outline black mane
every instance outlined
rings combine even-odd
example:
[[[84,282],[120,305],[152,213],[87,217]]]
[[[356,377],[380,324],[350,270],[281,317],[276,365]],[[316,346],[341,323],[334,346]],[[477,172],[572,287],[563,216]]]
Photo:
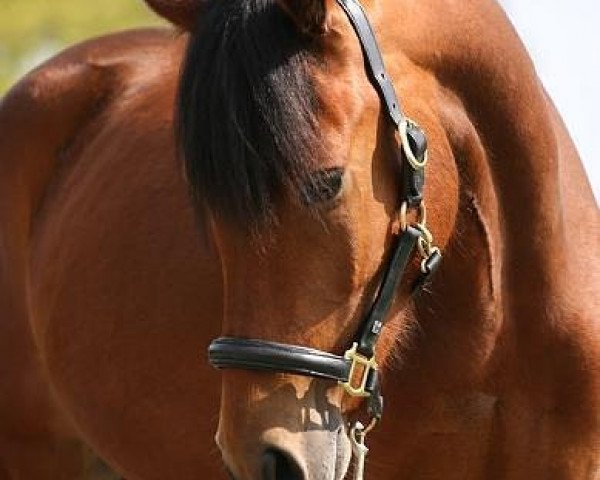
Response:
[[[315,61],[311,40],[300,33],[273,0],[208,0],[200,15],[196,31],[189,43],[179,87],[177,122],[177,136],[192,196],[199,213],[206,209],[246,227],[254,228],[275,220],[275,205],[286,190],[300,195],[317,160],[323,151],[316,120],[317,102],[309,68]]]

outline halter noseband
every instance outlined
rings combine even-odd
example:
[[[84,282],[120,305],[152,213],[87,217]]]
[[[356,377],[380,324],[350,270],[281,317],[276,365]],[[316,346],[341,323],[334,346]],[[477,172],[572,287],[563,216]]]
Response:
[[[341,356],[305,347],[252,339],[225,337],[214,340],[209,347],[209,361],[215,367],[221,369],[241,369],[294,374],[336,381],[352,396],[369,398],[368,412],[378,421],[383,411],[375,352],[376,347],[399,284],[416,250],[422,254],[421,275],[414,288],[419,287],[438,266],[441,260],[441,253],[433,244],[433,239],[425,224],[423,200],[424,170],[427,159],[427,139],[422,129],[403,114],[395,89],[387,72],[371,24],[358,0],[337,0],[352,24],[361,44],[370,79],[380,96],[388,117],[398,131],[401,139],[402,183],[404,197],[401,210],[401,232],[394,236],[391,252],[376,299],[361,325],[352,347]],[[409,209],[420,210],[420,221],[413,225],[407,225],[405,212]]]

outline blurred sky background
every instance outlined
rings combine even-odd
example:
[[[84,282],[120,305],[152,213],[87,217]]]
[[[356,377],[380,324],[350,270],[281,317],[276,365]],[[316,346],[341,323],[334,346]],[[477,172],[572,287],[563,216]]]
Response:
[[[562,114],[585,163],[596,194],[596,198],[600,198],[600,0],[500,0],[515,24],[535,61],[539,74]],[[160,24],[159,20],[148,11],[141,0],[0,0],[0,95],[21,75],[68,44],[105,32],[141,25]]]

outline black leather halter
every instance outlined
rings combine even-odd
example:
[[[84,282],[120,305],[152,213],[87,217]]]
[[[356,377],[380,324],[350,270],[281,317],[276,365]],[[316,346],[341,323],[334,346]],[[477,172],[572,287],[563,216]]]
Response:
[[[301,346],[283,344],[261,340],[226,337],[213,341],[209,348],[209,361],[215,367],[221,369],[242,369],[288,373],[336,381],[340,383],[351,396],[369,397],[369,411],[377,420],[382,416],[383,404],[379,386],[378,367],[375,358],[375,349],[400,282],[417,248],[423,257],[421,278],[417,281],[418,287],[437,267],[442,259],[439,249],[432,247],[431,235],[425,226],[423,217],[420,223],[412,225],[404,224],[401,232],[394,236],[390,255],[376,299],[361,325],[352,347],[341,356]],[[365,64],[371,80],[379,94],[387,116],[399,133],[403,145],[398,157],[402,163],[403,209],[414,208],[422,210],[424,179],[424,169],[427,159],[427,141],[424,132],[404,115],[393,85],[385,69],[383,60],[372,28],[360,3],[356,0],[337,0],[352,24],[361,44],[365,58]]]

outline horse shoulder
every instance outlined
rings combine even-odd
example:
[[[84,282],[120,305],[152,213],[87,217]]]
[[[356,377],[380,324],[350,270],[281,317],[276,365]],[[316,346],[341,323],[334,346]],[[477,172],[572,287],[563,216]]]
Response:
[[[142,57],[161,52],[172,43],[173,35],[165,30],[152,29],[120,33],[85,42],[68,49],[26,75],[0,101],[0,390],[7,393],[0,400],[0,478],[5,467],[22,473],[27,477],[38,478],[37,469],[48,468],[40,452],[57,448],[59,438],[67,437],[67,443],[76,435],[50,393],[31,329],[33,324],[29,297],[31,241],[36,215],[42,208],[48,187],[59,175],[69,147],[88,123],[103,112],[127,85],[128,71]],[[11,442],[15,438],[30,438],[35,445],[29,458],[28,444]],[[63,458],[61,468],[75,468],[69,458]],[[30,459],[23,463],[13,463],[14,458]],[[9,455],[14,449],[18,454],[13,458]],[[56,470],[56,478],[62,475]]]
[[[24,214],[30,214],[36,210],[43,195],[45,187],[60,163],[62,154],[74,140],[86,124],[103,111],[104,107],[126,87],[128,68],[135,61],[140,51],[146,54],[151,50],[160,50],[173,36],[165,30],[148,29],[114,34],[85,42],[68,49],[28,74],[13,87],[0,102],[0,184],[4,195],[15,194],[27,210]],[[17,186],[15,178],[20,178]]]
[[[128,72],[143,52],[146,56],[171,43],[172,35],[167,30],[150,29],[119,33],[91,40],[69,48],[25,76],[0,100],[0,260],[0,316],[11,317],[6,313],[9,308],[26,311],[24,297],[27,265],[35,216],[41,210],[48,187],[61,171],[61,166],[66,160],[69,148],[76,140],[87,124],[103,112],[128,84]]]

